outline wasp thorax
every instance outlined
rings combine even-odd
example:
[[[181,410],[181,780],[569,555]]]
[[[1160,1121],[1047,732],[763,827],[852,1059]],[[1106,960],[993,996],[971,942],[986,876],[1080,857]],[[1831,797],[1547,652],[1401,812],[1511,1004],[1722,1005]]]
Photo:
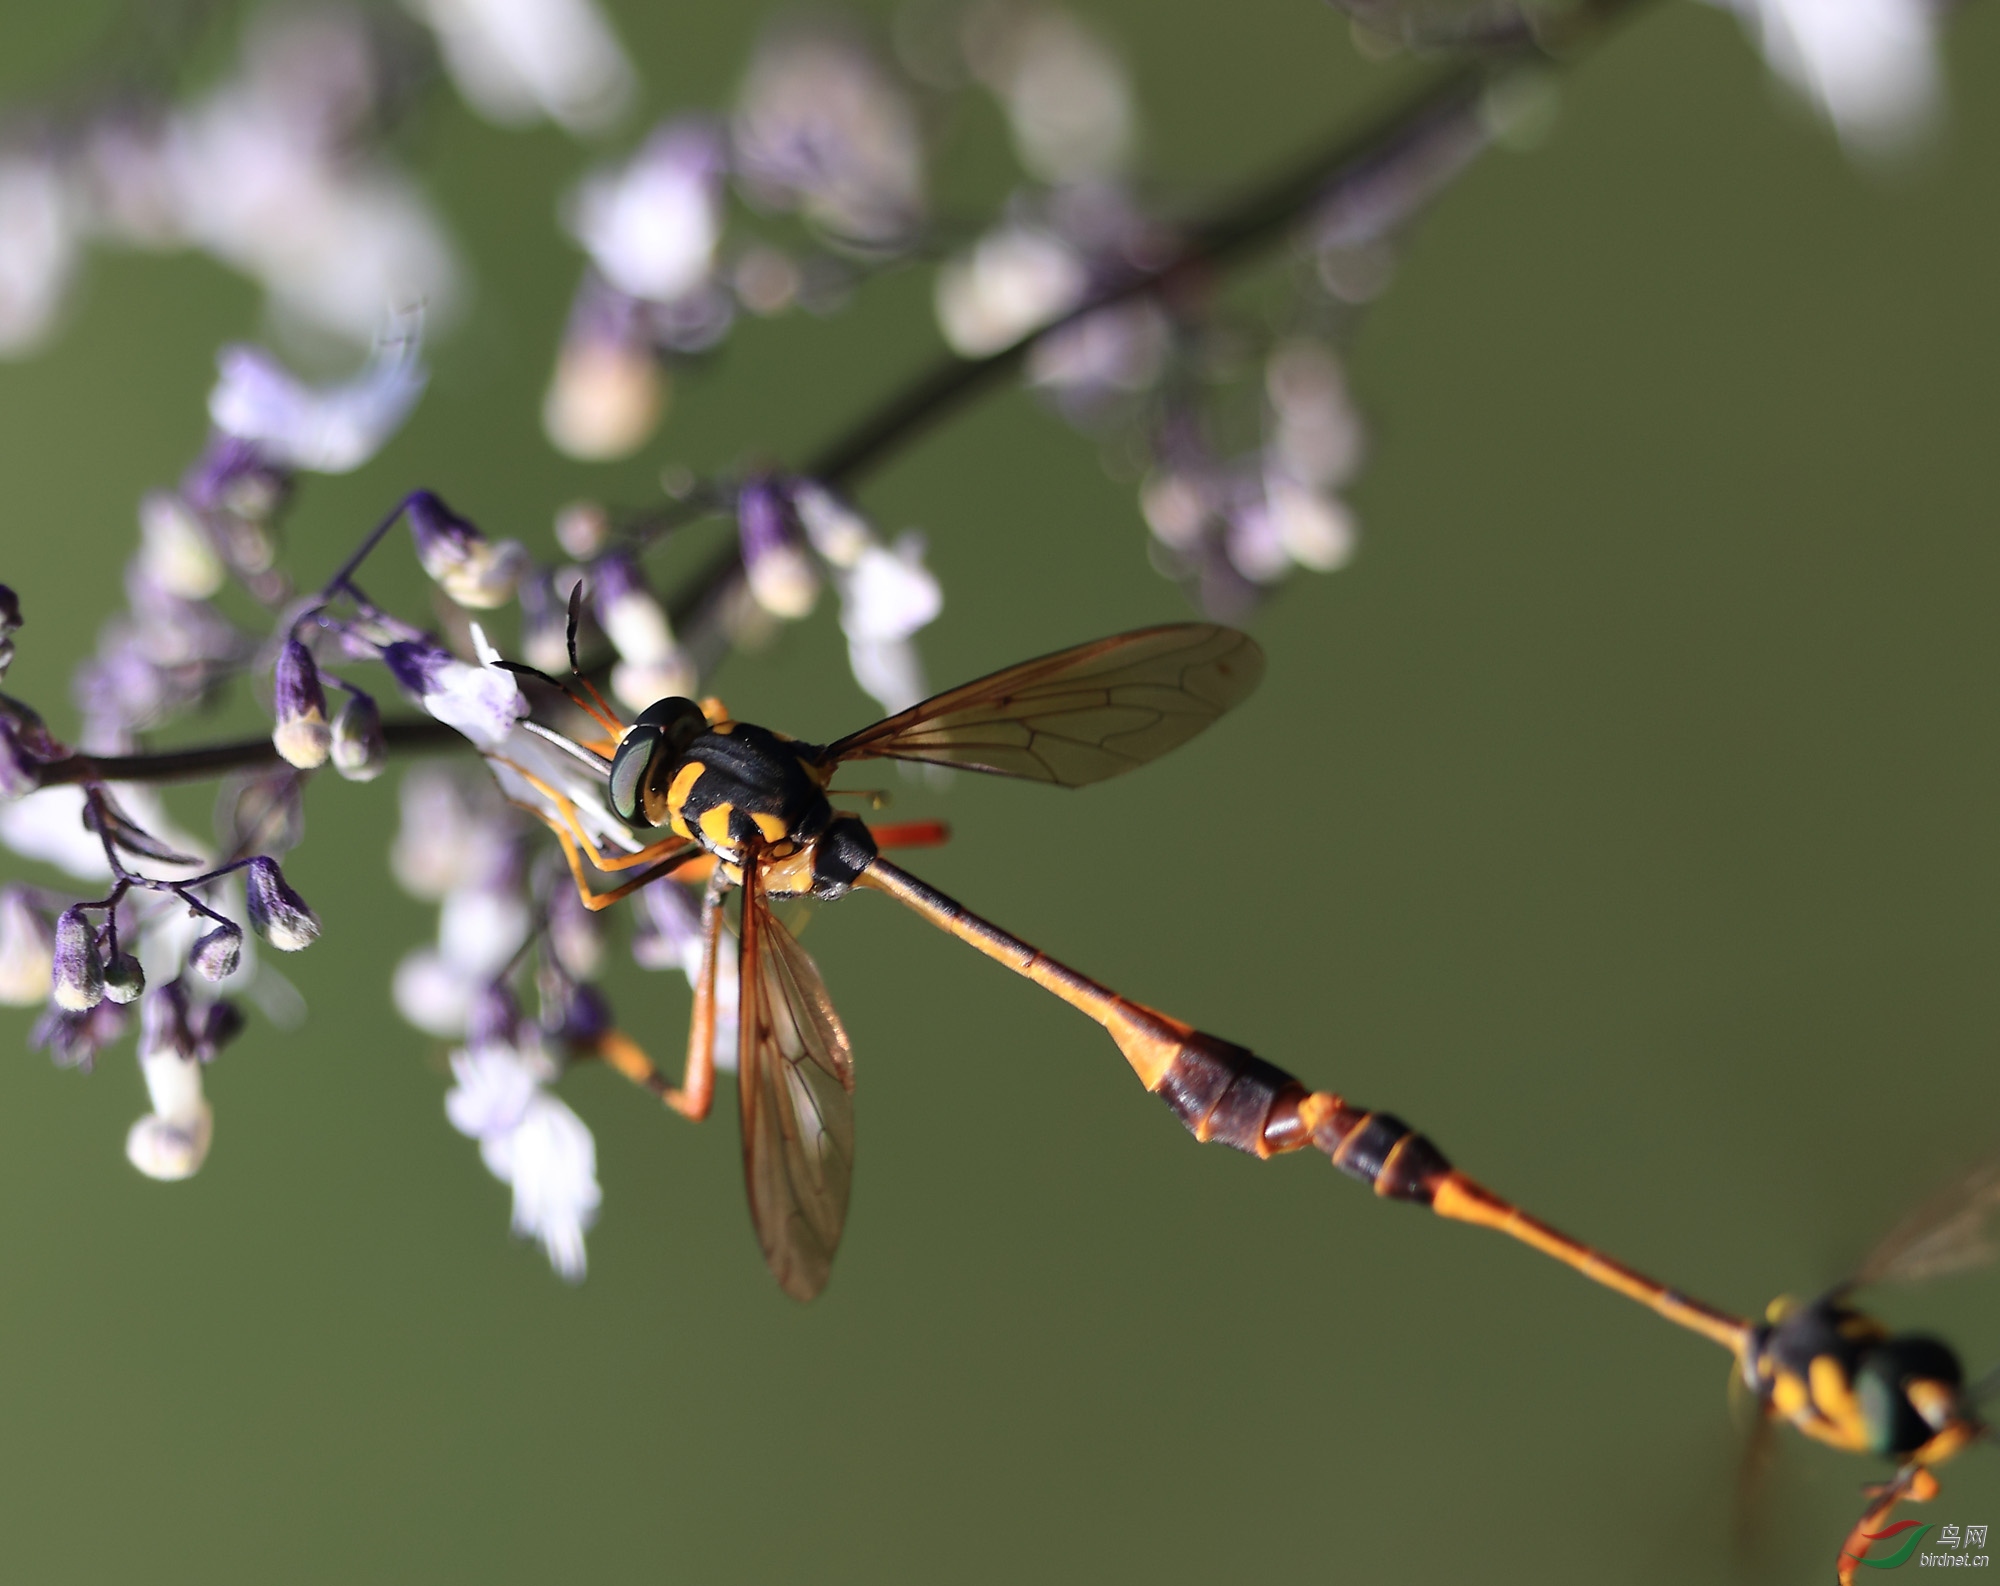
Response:
[[[699,705],[684,697],[669,697],[647,707],[625,733],[614,754],[609,779],[609,798],[616,815],[630,826],[659,825],[664,817],[668,788],[692,741],[707,729],[707,720]]]

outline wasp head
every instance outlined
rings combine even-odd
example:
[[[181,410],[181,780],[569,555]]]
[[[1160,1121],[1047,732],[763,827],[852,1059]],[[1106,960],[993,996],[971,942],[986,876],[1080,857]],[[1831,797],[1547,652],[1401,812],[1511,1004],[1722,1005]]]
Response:
[[[613,755],[608,781],[609,801],[618,817],[632,827],[651,827],[664,820],[667,793],[692,741],[709,727],[701,706],[686,698],[671,697],[649,705],[623,735]]]

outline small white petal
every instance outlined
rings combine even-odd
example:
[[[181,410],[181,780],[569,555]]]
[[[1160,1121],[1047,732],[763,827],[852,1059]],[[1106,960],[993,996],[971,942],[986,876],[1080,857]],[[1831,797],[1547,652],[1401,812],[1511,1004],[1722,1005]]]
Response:
[[[942,592],[937,580],[922,564],[922,542],[919,537],[905,536],[893,551],[872,545],[860,553],[851,571],[841,581],[842,609],[841,626],[850,639],[861,643],[905,640],[933,620],[942,608]]]
[[[151,1113],[135,1122],[127,1136],[126,1153],[131,1164],[146,1176],[157,1181],[170,1182],[189,1178],[202,1166],[212,1141],[212,1110],[204,1100],[197,1115],[184,1122],[172,1122]]]
[[[248,346],[227,347],[218,357],[221,378],[209,398],[210,418],[222,432],[253,442],[268,459],[286,466],[332,474],[350,472],[369,460],[401,425],[424,388],[427,375],[418,359],[414,338],[379,345],[367,368],[352,381],[330,386],[309,386],[262,349]]]
[[[1012,225],[982,239],[970,254],[944,265],[938,276],[934,301],[941,329],[953,349],[965,357],[978,357],[1000,350],[1053,320],[1082,301],[1088,282],[1083,262],[1067,244],[1050,232]]]
[[[483,1140],[511,1134],[522,1122],[543,1078],[541,1068],[526,1061],[512,1048],[496,1045],[452,1053],[451,1064],[456,1085],[445,1097],[446,1114],[453,1127],[468,1137]]]
[[[466,888],[447,895],[440,913],[439,944],[444,960],[467,980],[489,980],[509,963],[528,936],[531,922],[527,903],[513,892]]]
[[[636,86],[635,74],[605,16],[590,0],[407,0],[409,9],[437,32],[447,69],[461,95],[479,114],[501,125],[521,125],[546,117],[573,132],[599,132],[614,123],[629,103]]]
[[[392,994],[396,1007],[407,1022],[441,1040],[464,1036],[474,988],[470,979],[436,950],[425,946],[408,952],[398,964],[392,983]]]

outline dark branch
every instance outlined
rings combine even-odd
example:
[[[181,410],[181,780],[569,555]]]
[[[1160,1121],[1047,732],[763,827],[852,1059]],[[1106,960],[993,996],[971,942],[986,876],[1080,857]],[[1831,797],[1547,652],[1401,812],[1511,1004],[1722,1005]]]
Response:
[[[283,764],[269,736],[178,750],[123,756],[77,754],[42,766],[39,779],[40,786],[96,782],[162,782],[199,779]],[[419,753],[463,746],[467,742],[460,733],[439,721],[420,718],[385,722],[382,729],[390,750]]]

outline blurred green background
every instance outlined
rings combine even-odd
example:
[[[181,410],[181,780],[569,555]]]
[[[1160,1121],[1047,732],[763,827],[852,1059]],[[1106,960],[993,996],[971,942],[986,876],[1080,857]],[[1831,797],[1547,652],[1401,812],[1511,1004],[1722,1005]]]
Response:
[[[1426,1129],[1463,1166],[1539,1214],[1708,1299],[1744,1310],[1827,1281],[1916,1196],[2000,1137],[2000,863],[1994,454],[2000,15],[1972,6],[1951,25],[1949,133],[1913,172],[1871,179],[1785,102],[1727,17],[1674,2],[1570,74],[1551,143],[1478,165],[1415,238],[1353,361],[1377,446],[1356,498],[1367,536],[1349,571],[1297,580],[1253,623],[1272,660],[1263,691],[1205,739],[1131,780],[1076,795],[968,778],[899,812],[947,814],[958,835],[916,869],[1086,971]],[[1570,1582],[1728,1579],[1735,1444],[1720,1352],[1507,1242],[1375,1201],[1315,1159],[1263,1164],[1192,1144],[1092,1027],[876,898],[824,910],[808,936],[858,1046],[860,1162],[850,1228],[830,1292],[802,1310],[766,1277],[743,1212],[732,1098],[692,1129],[600,1071],[563,1084],[596,1133],[607,1201],[579,1292],[505,1237],[506,1194],[442,1118],[443,1054],[389,1008],[391,966],[433,923],[386,875],[395,787],[318,781],[292,876],[326,921],[323,943],[286,965],[313,1008],[296,1034],[258,1023],[210,1074],[218,1145],[193,1183],[143,1182],[120,1155],[144,1092],[125,1048],[85,1079],[24,1050],[27,1014],[1,1017],[0,1574],[30,1582],[1213,1580],[1216,1576]],[[357,477],[309,483],[290,528],[295,568],[322,574],[386,504],[417,483],[546,551],[552,509],[580,493],[642,501],[660,463],[801,454],[933,351],[923,279],[885,281],[840,320],[745,325],[635,464],[586,469],[541,442],[536,406],[578,264],[551,211],[587,153],[555,133],[499,133],[441,97],[412,153],[478,270],[478,299],[403,436]],[[141,491],[173,480],[199,445],[215,346],[260,331],[254,291],[200,258],[97,257],[67,335],[42,358],[0,369],[0,568],[30,617],[11,685],[67,727],[66,675],[113,607]],[[1090,448],[1017,392],[985,403],[906,453],[864,493],[884,525],[928,530],[948,609],[923,646],[938,682],[1186,609],[1147,569],[1131,486],[1106,477]],[[1200,192],[1307,145],[1388,91],[1317,0],[1209,6],[1089,0],[1135,65],[1157,168]],[[813,737],[866,721],[827,611],[717,680],[738,714]],[[755,7],[625,7],[619,21],[657,108],[724,100],[761,18]],[[1822,1580],[1872,1466],[1788,1439],[1763,1579]],[[0,15],[8,92],[56,81],[108,12],[11,4]],[[1886,1298],[1890,1319],[1947,1332],[1979,1370],[2000,1356],[1991,1276]],[[1976,1451],[1921,1519],[2000,1523],[2000,1461]],[[622,975],[622,1014],[675,1052],[688,1002],[679,978]]]

